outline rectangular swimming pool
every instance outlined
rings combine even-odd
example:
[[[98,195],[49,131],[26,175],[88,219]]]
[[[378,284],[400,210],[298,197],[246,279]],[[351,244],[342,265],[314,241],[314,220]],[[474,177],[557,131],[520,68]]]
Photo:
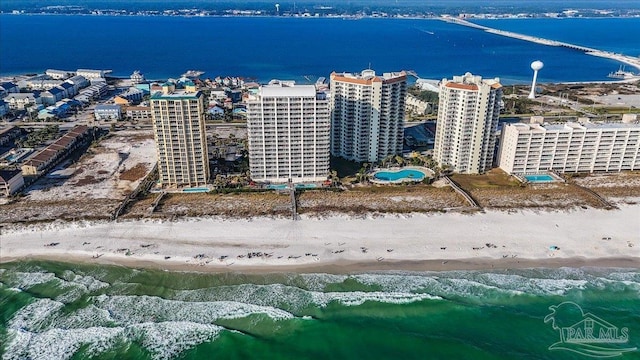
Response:
[[[186,193],[203,193],[208,192],[211,190],[203,186],[203,188],[187,188],[183,189],[183,192]]]
[[[547,174],[542,174],[540,175],[526,175],[524,176],[527,181],[535,183],[536,182],[553,182],[557,180],[552,176]]]

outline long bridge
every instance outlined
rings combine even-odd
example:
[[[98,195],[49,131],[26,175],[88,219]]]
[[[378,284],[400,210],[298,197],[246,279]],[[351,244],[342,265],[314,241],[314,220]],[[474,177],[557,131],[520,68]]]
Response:
[[[490,33],[498,35],[522,40],[549,46],[563,47],[584,52],[589,55],[597,56],[618,61],[634,67],[640,70],[640,57],[633,57],[579,45],[553,40],[532,36],[492,28],[474,23],[461,19],[450,17],[441,17],[440,19],[446,22],[474,28]]]

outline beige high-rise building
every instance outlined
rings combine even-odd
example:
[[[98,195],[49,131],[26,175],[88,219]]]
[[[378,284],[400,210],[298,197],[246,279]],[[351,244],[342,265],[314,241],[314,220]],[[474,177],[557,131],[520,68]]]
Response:
[[[252,96],[247,103],[247,118],[249,149],[249,159],[251,178],[256,181],[269,182],[313,182],[326,180],[329,174],[330,119],[327,95],[323,92],[318,92],[314,85],[289,85],[282,83],[276,85],[262,86],[256,95]]]
[[[454,172],[472,174],[482,173],[492,168],[502,92],[502,88],[498,78],[484,81],[481,77],[467,73],[463,76],[454,76],[452,80],[443,79],[440,86],[438,115],[437,119],[434,158],[441,166],[450,166]]]
[[[363,70],[360,74],[342,73],[331,73],[331,80],[331,151],[333,155],[357,162],[376,162],[390,155],[402,153],[405,103],[407,77],[405,72],[385,73],[378,77],[373,70]]]
[[[168,83],[163,86],[163,91],[154,93],[150,98],[153,123],[153,127],[158,159],[159,179],[163,186],[172,188],[201,186],[207,184],[209,180],[209,166],[204,117],[203,94],[192,89],[176,91],[174,86]]]

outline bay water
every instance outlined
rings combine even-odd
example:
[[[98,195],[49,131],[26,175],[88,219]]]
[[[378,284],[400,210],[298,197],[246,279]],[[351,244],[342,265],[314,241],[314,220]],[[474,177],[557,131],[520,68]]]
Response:
[[[13,75],[25,73],[41,73],[48,68],[74,71],[78,68],[112,69],[113,75],[127,77],[135,70],[140,70],[150,79],[176,78],[189,69],[205,71],[204,77],[239,76],[265,82],[274,78],[296,80],[303,83],[326,77],[333,71],[357,72],[370,67],[380,72],[413,70],[422,78],[440,79],[471,72],[489,78],[500,77],[504,84],[529,82],[532,74],[529,64],[535,60],[542,60],[546,65],[539,75],[540,82],[588,81],[607,80],[607,75],[621,65],[616,61],[587,55],[579,51],[542,45],[486,33],[481,31],[432,19],[386,19],[366,18],[355,20],[336,18],[220,17],[47,15],[22,15],[0,14],[0,75]],[[633,56],[640,55],[637,31],[640,27],[640,18],[575,19],[561,19],[478,20],[482,25],[589,46]]]

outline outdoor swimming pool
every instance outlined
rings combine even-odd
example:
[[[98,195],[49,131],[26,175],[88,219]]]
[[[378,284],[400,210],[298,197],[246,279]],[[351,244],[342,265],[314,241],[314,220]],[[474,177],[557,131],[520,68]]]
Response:
[[[183,189],[183,192],[188,193],[202,193],[210,191],[208,188],[204,187],[202,188],[187,188]]]
[[[423,180],[426,176],[425,172],[415,169],[403,169],[396,171],[379,171],[373,174],[373,180],[377,180],[381,182],[396,182],[413,181],[418,182]]]
[[[317,185],[315,184],[308,184],[298,183],[300,184],[295,184],[295,187],[299,189],[312,189],[317,187]]]
[[[288,185],[289,184],[271,184],[266,186],[269,189],[279,190],[283,190],[287,189]],[[299,183],[294,185],[296,189],[312,189],[317,187],[317,185],[315,184],[307,184]]]
[[[548,182],[553,182],[558,180],[553,177],[553,176],[546,174],[543,174],[539,175],[525,175],[524,178],[529,182],[534,182],[532,183],[541,182],[539,183]]]

